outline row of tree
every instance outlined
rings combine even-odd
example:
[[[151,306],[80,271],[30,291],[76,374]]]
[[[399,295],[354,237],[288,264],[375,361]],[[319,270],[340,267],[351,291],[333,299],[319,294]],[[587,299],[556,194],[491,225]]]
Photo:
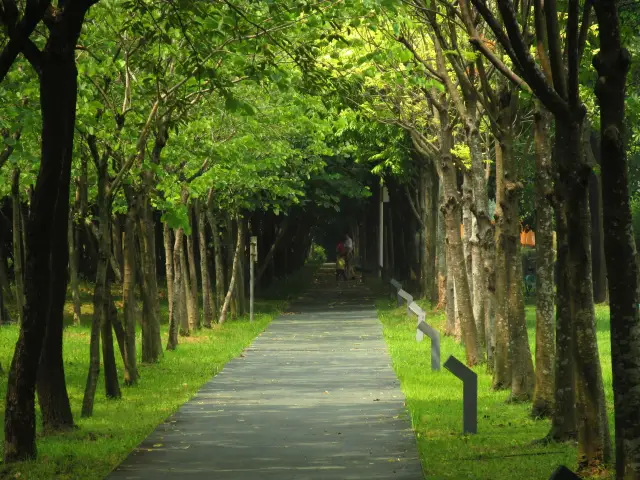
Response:
[[[311,36],[306,24],[328,16],[321,6],[243,2],[133,2],[61,0],[57,4],[30,0],[25,3],[3,2],[0,13],[4,28],[4,48],[0,56],[3,151],[0,160],[3,205],[0,250],[0,319],[20,321],[20,334],[8,376],[5,421],[5,461],[10,462],[36,456],[35,395],[37,391],[45,434],[74,427],[64,372],[63,351],[64,306],[69,286],[73,307],[73,324],[81,323],[79,280],[85,277],[93,288],[90,359],[81,415],[91,416],[102,363],[107,398],[121,397],[113,335],[124,363],[123,382],[134,386],[138,380],[136,334],[138,320],[142,331],[141,362],[158,363],[163,355],[158,277],[166,277],[169,309],[167,351],[177,348],[179,336],[244,313],[248,235],[258,235],[261,259],[256,276],[262,287],[300,267],[310,253],[313,220],[333,210],[340,196],[360,198],[368,193],[358,178],[358,169],[340,169],[346,158],[339,148],[333,148],[335,111],[319,97],[305,94],[305,73],[311,60],[296,44]],[[122,305],[118,310],[113,299],[115,286],[121,290]]]
[[[486,362],[493,374],[493,388],[510,390],[509,401],[532,401],[532,416],[552,418],[548,441],[578,440],[580,469],[590,469],[609,462],[612,454],[597,336],[594,305],[594,283],[600,291],[606,270],[611,311],[612,353],[615,408],[617,478],[640,478],[638,439],[638,370],[640,358],[636,252],[632,234],[626,142],[638,127],[625,125],[626,78],[631,66],[629,50],[622,45],[638,48],[631,40],[638,12],[624,9],[621,23],[616,1],[554,2],[497,0],[443,1],[433,3],[416,2],[390,3],[361,19],[353,20],[324,60],[337,81],[346,78],[360,88],[348,91],[339,83],[335,90],[352,110],[351,129],[359,135],[372,128],[386,143],[385,150],[372,156],[391,191],[385,257],[405,278],[417,280],[424,295],[447,306],[447,330],[465,344],[468,366]],[[528,169],[532,173],[536,239],[536,333],[534,369],[525,318],[520,251],[521,211]],[[371,206],[368,238],[376,237],[376,205]],[[377,126],[363,127],[362,120],[378,122]],[[593,68],[584,61],[593,57]],[[597,125],[596,148],[592,142]],[[607,296],[596,292],[600,302]]]
[[[640,478],[638,363],[637,273],[629,201],[625,140],[638,134],[638,125],[625,125],[624,99],[630,47],[636,11],[611,0],[544,2],[540,0],[379,1],[337,2],[208,1],[182,2],[60,0],[54,5],[44,0],[2,2],[3,49],[0,55],[3,151],[0,157],[5,216],[0,253],[0,315],[14,298],[22,329],[9,374],[5,421],[5,461],[35,456],[35,389],[47,431],[72,426],[62,358],[63,311],[68,282],[79,322],[78,278],[95,282],[90,364],[82,413],[90,416],[102,357],[108,396],[119,396],[112,330],[125,363],[124,383],[137,381],[135,340],[137,298],[142,301],[142,362],[156,362],[161,358],[158,276],[166,276],[170,308],[168,350],[176,347],[180,335],[243,311],[247,236],[258,235],[261,261],[257,273],[263,284],[303,264],[317,228],[346,197],[364,209],[352,227],[361,253],[372,261],[377,255],[377,189],[368,174],[383,176],[393,199],[387,208],[386,259],[406,278],[415,280],[422,294],[447,308],[447,331],[464,342],[469,366],[487,361],[497,389],[510,389],[510,401],[533,400],[532,415],[552,417],[551,440],[579,439],[579,465],[591,468],[609,460],[611,451],[595,325],[593,284],[601,290],[606,269],[611,313],[618,478]],[[535,218],[537,289],[536,355],[534,368],[525,323],[519,238],[522,217]],[[123,288],[122,322],[112,297],[114,282]]]

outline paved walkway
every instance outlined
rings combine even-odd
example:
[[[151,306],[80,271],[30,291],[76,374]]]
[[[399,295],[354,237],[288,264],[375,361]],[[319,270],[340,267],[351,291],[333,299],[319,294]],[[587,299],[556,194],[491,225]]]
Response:
[[[414,436],[403,405],[404,399],[392,368],[370,293],[364,286],[342,284],[339,288],[325,272],[308,293],[291,306],[290,312],[274,320],[241,357],[234,359],[173,416],[159,426],[107,479],[157,479],[282,480],[297,479],[313,480],[384,479],[418,480],[423,478]]]

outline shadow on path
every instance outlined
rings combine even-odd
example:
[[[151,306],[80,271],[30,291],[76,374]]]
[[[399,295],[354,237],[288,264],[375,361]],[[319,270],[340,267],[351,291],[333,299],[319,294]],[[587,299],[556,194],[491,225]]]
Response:
[[[419,480],[423,478],[414,435],[404,408],[404,398],[390,363],[371,293],[366,287],[353,282],[335,282],[326,267],[318,276],[312,289],[291,305],[290,311],[274,320],[263,334],[239,357],[231,361],[188,402],[155,430],[107,479],[136,479],[177,478],[231,480],[274,480],[303,479],[316,480],[387,479]]]

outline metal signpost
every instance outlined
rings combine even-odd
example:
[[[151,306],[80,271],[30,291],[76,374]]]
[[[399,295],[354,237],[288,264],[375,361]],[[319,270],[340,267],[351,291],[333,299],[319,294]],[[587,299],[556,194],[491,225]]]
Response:
[[[257,238],[255,235],[250,238],[250,322],[254,322],[254,266],[258,259]]]

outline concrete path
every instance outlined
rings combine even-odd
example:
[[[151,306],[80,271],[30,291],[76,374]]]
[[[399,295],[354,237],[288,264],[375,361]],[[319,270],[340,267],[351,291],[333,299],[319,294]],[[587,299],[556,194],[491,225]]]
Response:
[[[423,478],[414,436],[403,404],[404,400],[388,356],[371,294],[366,287],[352,283],[338,286],[328,274],[321,274],[309,292],[291,306],[290,312],[274,320],[263,334],[246,350],[244,355],[231,361],[173,416],[159,426],[107,479],[170,479],[271,480],[307,479],[311,480],[386,479],[418,480]]]

